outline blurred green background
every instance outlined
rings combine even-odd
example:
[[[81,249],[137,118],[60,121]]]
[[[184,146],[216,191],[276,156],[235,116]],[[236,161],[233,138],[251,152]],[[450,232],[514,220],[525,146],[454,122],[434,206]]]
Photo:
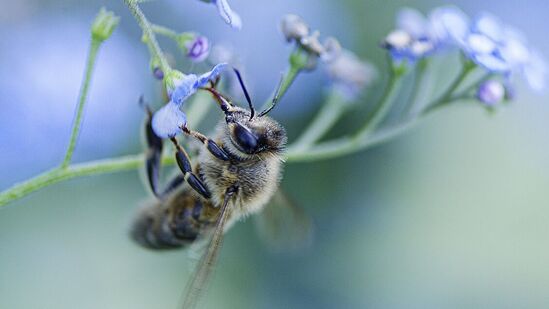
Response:
[[[272,254],[257,238],[252,219],[237,225],[228,233],[215,276],[200,306],[209,308],[549,308],[549,108],[546,96],[534,95],[520,85],[516,102],[492,116],[477,106],[463,105],[437,113],[403,136],[368,151],[325,162],[287,165],[282,187],[315,220],[315,238],[312,247],[296,255]],[[0,190],[54,165],[62,158],[84,64],[91,20],[102,4],[122,16],[121,25],[101,51],[76,159],[80,161],[138,152],[141,113],[135,102],[142,92],[153,100],[158,91],[148,70],[147,50],[139,41],[139,30],[121,1],[3,1],[0,12],[0,108]],[[72,180],[49,187],[0,210],[0,308],[177,308],[192,264],[186,251],[159,253],[143,250],[128,239],[127,230],[138,205],[148,198],[137,171]],[[222,23],[214,9],[196,0],[143,3],[143,8],[150,20],[182,30],[198,30],[216,42],[231,43],[243,59],[253,95],[261,100],[270,94],[284,65],[288,50],[276,28],[281,15],[290,11],[302,15],[325,35],[336,35],[346,47],[383,69],[384,52],[377,47],[380,38],[393,28],[395,12],[404,5],[427,11],[448,1],[416,1],[346,0],[268,1],[234,0],[230,3],[243,17],[244,29],[237,33]],[[488,10],[525,32],[533,44],[549,55],[547,36],[549,1],[472,1],[453,1],[471,15]],[[324,78],[321,71],[302,75],[274,114],[294,138],[321,101]],[[348,129],[355,127],[360,118],[355,116],[346,121]],[[453,72],[442,67],[437,74],[443,80]],[[176,54],[167,40],[161,42]]]

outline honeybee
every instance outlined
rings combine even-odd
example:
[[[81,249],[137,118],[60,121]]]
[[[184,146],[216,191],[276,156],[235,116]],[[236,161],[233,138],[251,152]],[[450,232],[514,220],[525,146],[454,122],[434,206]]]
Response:
[[[132,236],[142,246],[152,249],[171,249],[188,247],[199,239],[209,238],[209,242],[186,288],[183,308],[194,308],[216,261],[222,242],[224,233],[238,220],[262,211],[278,189],[283,167],[283,153],[287,138],[284,127],[266,114],[277,104],[278,97],[276,93],[270,107],[256,115],[254,108],[239,72],[235,71],[248,103],[249,109],[242,108],[234,105],[230,100],[215,89],[215,83],[204,89],[210,92],[224,113],[224,119],[217,124],[214,137],[210,139],[198,132],[190,129],[186,126],[181,128],[186,135],[197,140],[201,143],[196,163],[192,165],[189,156],[176,138],[169,138],[175,147],[175,158],[181,172],[170,181],[164,190],[159,190],[158,182],[163,141],[153,133],[151,122],[152,112],[147,108],[147,117],[145,127],[147,145],[146,160],[146,174],[151,190],[157,198],[152,204],[142,210],[133,225]],[[301,235],[290,235],[303,240],[309,229],[309,221],[300,210],[288,203],[282,202],[283,198],[277,194],[277,203],[269,207],[260,220],[274,237],[286,238],[279,233],[288,233],[282,226],[285,220],[294,222]]]

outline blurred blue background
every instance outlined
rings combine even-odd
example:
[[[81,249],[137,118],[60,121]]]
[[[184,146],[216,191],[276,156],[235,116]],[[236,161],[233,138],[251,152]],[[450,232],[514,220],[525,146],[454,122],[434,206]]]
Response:
[[[420,126],[393,141],[361,153],[327,162],[287,165],[282,187],[315,219],[315,240],[310,249],[295,255],[271,254],[258,240],[251,220],[237,225],[228,233],[214,279],[201,305],[208,308],[549,308],[549,140],[549,107],[546,96],[535,95],[520,84],[516,102],[492,116],[472,104],[452,108],[428,118]],[[149,72],[147,49],[139,42],[140,31],[121,1],[4,0],[0,12],[0,180],[0,190],[57,164],[64,154],[86,56],[90,23],[102,4],[122,16],[120,26],[100,52],[75,161],[79,161],[140,152],[139,132],[142,114],[136,103],[140,93],[154,100],[159,91]],[[0,308],[176,308],[192,266],[186,252],[154,253],[139,248],[126,237],[129,223],[138,205],[148,198],[136,171],[74,180],[49,187],[0,210]],[[348,48],[383,69],[384,52],[377,47],[379,40],[394,27],[394,17],[399,7],[406,5],[425,11],[448,2],[434,1],[285,0],[265,2],[246,0],[231,0],[232,7],[241,14],[245,27],[238,33],[221,22],[214,8],[197,0],[145,2],[142,7],[152,21],[181,30],[198,30],[216,43],[231,43],[243,62],[254,98],[267,99],[284,68],[289,48],[283,41],[276,25],[284,13],[297,13],[325,35],[334,35]],[[547,1],[463,1],[452,2],[471,15],[488,10],[525,32],[531,42],[549,56]],[[287,127],[290,137],[295,137],[322,99],[323,73],[318,71],[300,76],[274,114]],[[178,58],[173,43],[162,39],[161,43]],[[443,81],[451,71],[442,67],[437,74]],[[360,118],[350,116],[347,127],[352,127]]]

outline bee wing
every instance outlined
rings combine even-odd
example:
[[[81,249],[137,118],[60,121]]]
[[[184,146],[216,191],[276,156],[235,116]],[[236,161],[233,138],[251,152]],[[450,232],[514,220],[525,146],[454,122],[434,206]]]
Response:
[[[274,251],[280,252],[283,251],[298,251],[308,247],[311,243],[313,235],[313,226],[312,219],[306,214],[304,210],[293,203],[280,188],[275,194],[270,202],[260,214],[255,217],[256,228],[261,239]]]
[[[224,228],[230,213],[228,210],[229,201],[234,192],[227,191],[225,195],[224,201],[215,227],[209,243],[204,254],[200,260],[199,263],[186,287],[183,304],[183,309],[189,309],[195,307],[200,297],[213,270],[220,249],[222,244],[224,232]]]

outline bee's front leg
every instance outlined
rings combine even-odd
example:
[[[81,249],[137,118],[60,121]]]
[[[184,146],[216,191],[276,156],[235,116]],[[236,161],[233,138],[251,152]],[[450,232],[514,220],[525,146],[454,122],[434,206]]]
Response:
[[[204,135],[196,131],[194,131],[185,126],[181,128],[184,133],[197,139],[201,142],[212,155],[219,159],[223,161],[229,161],[230,159],[229,155],[215,142]]]
[[[199,177],[198,177],[193,173],[191,164],[190,159],[188,155],[182,146],[180,146],[175,137],[169,139],[174,143],[176,150],[175,158],[177,163],[179,167],[183,173],[183,177],[192,188],[202,196],[207,199],[211,198],[211,193]]]

